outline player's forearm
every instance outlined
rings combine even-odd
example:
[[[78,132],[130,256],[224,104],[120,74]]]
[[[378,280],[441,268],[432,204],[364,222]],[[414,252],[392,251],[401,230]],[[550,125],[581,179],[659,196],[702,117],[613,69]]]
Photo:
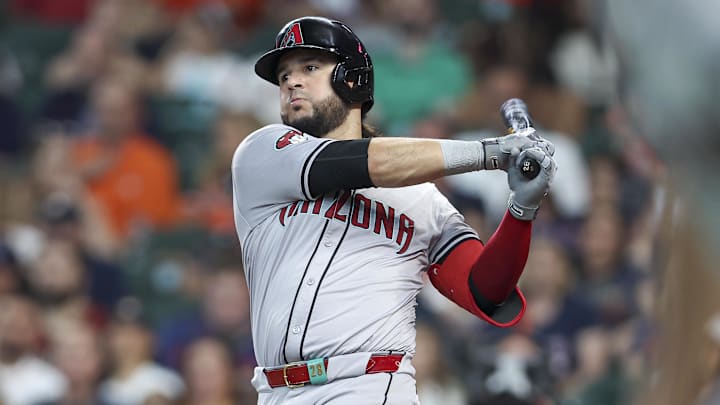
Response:
[[[532,222],[519,220],[506,212],[502,222],[485,245],[481,254],[473,265],[470,275],[470,281],[474,287],[485,299],[494,303],[501,303],[508,297],[515,287],[521,275],[527,260],[531,238]]]
[[[318,152],[309,169],[308,183],[312,197],[342,189],[356,189],[374,186],[387,188],[408,186],[433,180],[446,175],[467,172],[486,168],[484,143],[477,141],[440,140],[428,139],[401,138],[374,138],[370,139],[338,141],[332,142]]]
[[[368,171],[373,184],[380,187],[398,187],[417,184],[432,180],[451,174],[461,173],[483,169],[484,155],[482,144],[478,142],[472,142],[449,140],[419,139],[409,138],[373,138],[368,149]]]
[[[422,183],[444,176],[445,171],[443,155],[440,145],[437,141],[426,139],[398,138],[373,138],[368,149],[368,169],[370,177],[374,185],[380,187],[399,187]]]

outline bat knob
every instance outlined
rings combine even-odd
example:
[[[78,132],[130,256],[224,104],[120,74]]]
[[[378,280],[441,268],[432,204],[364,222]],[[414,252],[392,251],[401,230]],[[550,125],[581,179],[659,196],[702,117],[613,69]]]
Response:
[[[520,170],[524,177],[531,180],[535,178],[539,174],[540,170],[540,166],[538,162],[533,159],[529,158],[525,158],[520,164]]]

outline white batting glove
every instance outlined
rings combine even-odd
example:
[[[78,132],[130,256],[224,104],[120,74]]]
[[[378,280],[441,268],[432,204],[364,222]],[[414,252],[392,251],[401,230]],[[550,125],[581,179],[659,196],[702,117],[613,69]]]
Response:
[[[542,149],[548,156],[553,156],[555,149],[553,144],[539,136],[535,130],[531,128],[527,128],[506,136],[494,138],[487,138],[480,141],[483,145],[484,151],[484,169],[488,170],[499,169],[507,172],[510,166],[511,156],[530,148],[535,147]]]
[[[516,218],[521,220],[530,221],[534,219],[544,196],[547,195],[550,186],[557,170],[557,165],[552,155],[545,150],[539,147],[532,147],[510,156],[510,166],[508,172],[508,182],[511,192],[508,204],[508,208],[511,214]],[[540,164],[540,171],[536,177],[532,179],[526,178],[521,171],[517,163],[523,161],[526,157],[534,160]]]

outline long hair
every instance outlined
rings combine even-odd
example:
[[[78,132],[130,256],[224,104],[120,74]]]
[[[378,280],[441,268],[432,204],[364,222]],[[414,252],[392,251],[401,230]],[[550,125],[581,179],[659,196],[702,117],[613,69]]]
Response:
[[[363,122],[362,127],[362,138],[370,138],[377,137],[381,136],[380,132],[374,127],[371,126]]]
[[[362,138],[368,138],[381,137],[382,133],[375,127],[370,125],[363,121],[362,126]]]

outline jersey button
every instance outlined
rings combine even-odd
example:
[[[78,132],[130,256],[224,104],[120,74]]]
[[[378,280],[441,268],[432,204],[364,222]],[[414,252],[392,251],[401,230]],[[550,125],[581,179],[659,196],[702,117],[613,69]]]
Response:
[[[299,326],[297,325],[292,327],[292,332],[293,334],[297,334],[301,332],[302,328]]]
[[[313,285],[315,282],[316,281],[312,278],[309,278],[306,282],[309,286]]]
[[[333,246],[333,242],[329,240],[326,240],[324,243],[325,248],[326,247],[330,247]]]

